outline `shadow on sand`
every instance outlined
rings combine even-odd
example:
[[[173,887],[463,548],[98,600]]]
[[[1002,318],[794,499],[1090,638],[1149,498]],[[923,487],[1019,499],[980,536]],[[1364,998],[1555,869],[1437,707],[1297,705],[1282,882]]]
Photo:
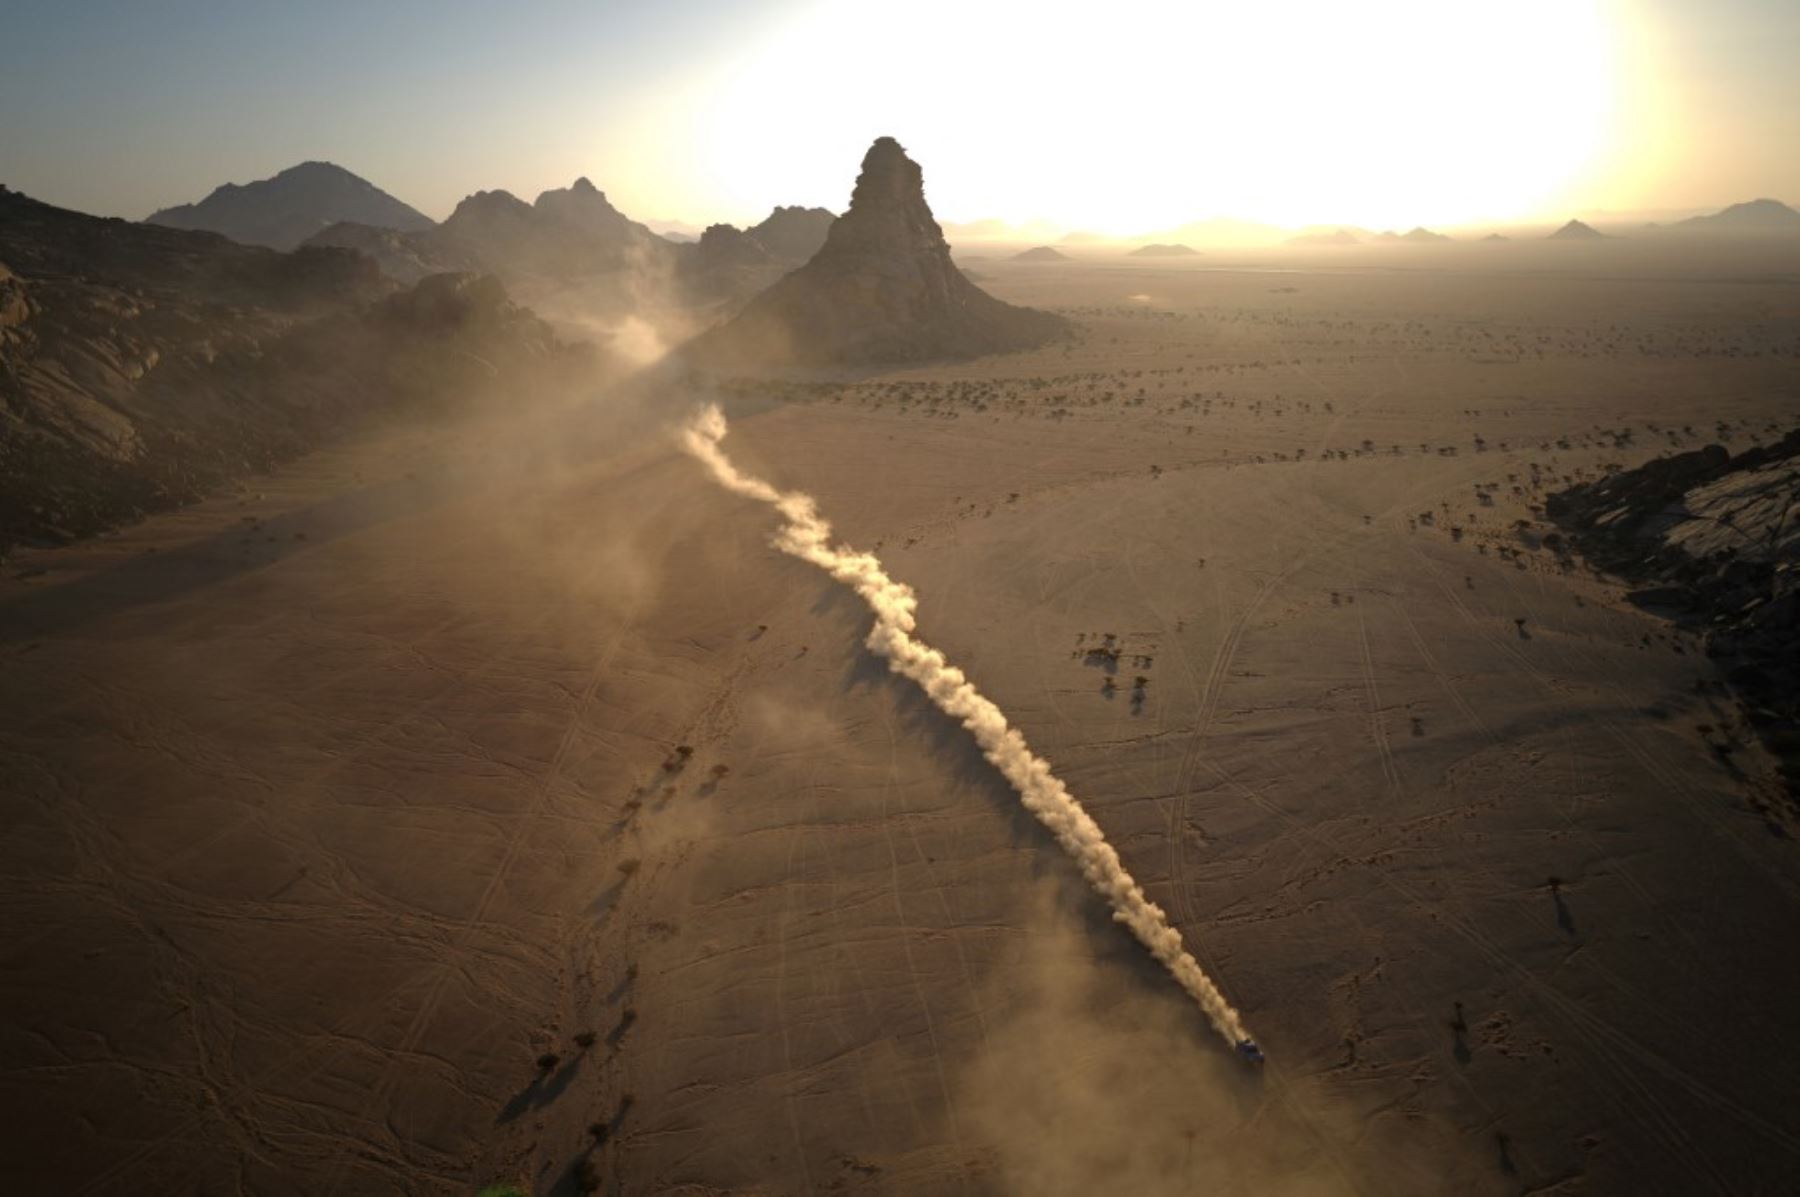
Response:
[[[140,607],[166,602],[272,565],[317,546],[393,520],[419,514],[451,498],[452,489],[447,482],[403,479],[369,486],[252,524],[235,524],[214,535],[169,552],[146,553],[62,585],[53,585],[22,595],[0,605],[0,644],[64,634],[97,620]]]

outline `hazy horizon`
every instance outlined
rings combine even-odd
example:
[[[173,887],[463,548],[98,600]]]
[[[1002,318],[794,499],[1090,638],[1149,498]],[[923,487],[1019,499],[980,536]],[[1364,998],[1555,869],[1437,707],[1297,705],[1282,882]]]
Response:
[[[54,204],[131,219],[314,159],[340,164],[437,220],[474,190],[506,189],[527,199],[586,175],[629,215],[669,226],[754,222],[776,205],[844,206],[846,168],[876,134],[894,134],[921,158],[938,217],[1133,236],[1219,216],[1280,226],[1444,227],[1549,223],[1588,213],[1644,218],[1800,194],[1800,163],[1779,149],[1800,142],[1800,80],[1783,63],[1800,30],[1800,10],[1773,0],[1730,0],[1696,12],[1665,0],[1575,0],[1444,11],[1416,0],[1197,6],[1176,13],[1145,1],[1112,7],[1105,22],[1074,6],[997,4],[966,11],[932,0],[900,21],[874,20],[843,0],[681,0],[656,11],[554,0],[515,10],[405,2],[372,17],[337,2],[265,13],[216,3],[52,5],[31,0],[15,13],[0,53],[9,121],[0,134],[0,182]]]

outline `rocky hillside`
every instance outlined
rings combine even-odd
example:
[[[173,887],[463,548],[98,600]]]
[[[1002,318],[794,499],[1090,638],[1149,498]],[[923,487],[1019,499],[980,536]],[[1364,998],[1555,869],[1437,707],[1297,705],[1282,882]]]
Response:
[[[371,256],[388,277],[407,283],[431,273],[454,270],[481,270],[512,281],[527,277],[567,279],[627,271],[667,271],[673,268],[679,248],[618,211],[590,181],[582,177],[569,187],[544,192],[530,204],[503,190],[480,191],[464,199],[444,224],[419,232],[394,235],[365,225],[340,223],[308,239],[307,246],[350,248]]]
[[[468,383],[522,370],[553,368],[567,357],[542,322],[511,305],[497,282],[465,276],[431,278],[400,291],[365,258],[343,250],[309,249],[289,254],[238,244],[219,235],[83,216],[0,188],[0,545],[61,542],[196,497],[225,480],[273,463],[332,436],[367,412],[414,399],[449,399],[471,389]],[[481,357],[481,371],[445,365]]]
[[[1646,606],[1704,631],[1708,654],[1719,660],[1744,701],[1748,716],[1783,762],[1791,797],[1800,796],[1800,428],[1773,445],[1755,447],[1733,456],[1721,445],[1660,459],[1550,497],[1546,512],[1571,534],[1577,547],[1593,564],[1643,587],[1632,596]]]
[[[349,222],[405,233],[431,229],[434,221],[347,170],[329,163],[307,161],[267,179],[245,185],[224,184],[199,202],[163,209],[146,218],[148,223],[175,228],[216,232],[244,244],[291,250],[333,224]]]
[[[761,222],[746,230],[748,236],[779,262],[799,264],[811,259],[824,245],[836,216],[827,209],[795,206],[778,206]]]
[[[682,246],[678,252],[681,301],[700,311],[712,308],[714,319],[730,316],[742,307],[747,301],[811,258],[822,247],[835,216],[823,209],[778,206],[764,221],[743,231],[727,223],[709,226],[695,244]]]
[[[757,365],[878,363],[975,356],[1038,346],[1066,334],[1068,326],[1059,316],[1002,303],[972,284],[952,262],[949,247],[925,200],[921,171],[893,138],[879,138],[864,158],[848,211],[831,224],[824,244],[812,258],[751,301],[737,317],[692,342],[685,352],[692,362],[726,368]]]

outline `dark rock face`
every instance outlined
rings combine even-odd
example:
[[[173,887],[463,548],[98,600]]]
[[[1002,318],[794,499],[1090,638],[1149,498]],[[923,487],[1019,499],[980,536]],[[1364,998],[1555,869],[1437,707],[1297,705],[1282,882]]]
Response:
[[[331,225],[348,221],[407,233],[433,228],[432,220],[354,174],[330,163],[306,162],[248,185],[224,184],[200,202],[160,210],[147,218],[147,223],[176,228],[217,232],[243,244],[290,250]]]
[[[95,218],[45,205],[0,188],[0,507],[0,552],[13,543],[57,543],[196,498],[223,482],[294,455],[348,428],[364,413],[404,402],[468,394],[471,355],[502,371],[553,361],[560,352],[542,322],[510,305],[498,283],[462,277],[428,279],[412,291],[398,291],[367,258],[343,249],[312,248],[288,254],[239,244],[217,234]]]
[[[1704,631],[1707,655],[1719,659],[1765,742],[1782,760],[1791,804],[1800,799],[1800,522],[1792,517],[1800,507],[1800,428],[1774,445],[1754,447],[1733,457],[1721,444],[1661,459],[1549,497],[1546,513],[1572,534],[1577,548],[1597,565],[1641,587],[1632,597],[1641,605]]]
[[[1035,347],[1064,335],[1067,322],[1051,314],[1008,305],[986,294],[965,278],[951,260],[949,247],[925,200],[921,170],[891,137],[877,139],[865,156],[848,211],[831,225],[824,244],[812,259],[750,302],[737,318],[690,344],[690,359],[712,365],[857,364],[965,357]]]

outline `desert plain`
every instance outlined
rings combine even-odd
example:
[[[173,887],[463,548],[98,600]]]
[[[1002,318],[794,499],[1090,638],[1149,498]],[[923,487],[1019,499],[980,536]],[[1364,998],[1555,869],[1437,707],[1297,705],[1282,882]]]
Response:
[[[432,420],[401,416],[204,501],[78,545],[18,553],[0,587],[0,786],[10,795],[0,860],[6,1059],[0,1091],[19,1189],[73,1193],[469,1193],[493,1181],[618,1193],[1777,1194],[1800,1180],[1800,1039],[1789,1022],[1800,867],[1790,800],[1700,643],[1549,539],[1548,494],[1669,451],[1774,440],[1800,416],[1800,253],[1677,250],[1619,240],[1011,262],[1000,253],[958,259],[992,295],[1073,319],[1073,341],[960,363],[730,378],[661,367],[576,397]],[[675,433],[707,401],[732,419],[724,447],[744,470],[814,496],[844,542],[871,550],[920,597],[920,635],[966,670],[1078,796],[1269,1054],[1249,1068],[1123,930],[960,729],[862,646],[871,616],[850,591],[770,546],[774,515],[712,485]]]

